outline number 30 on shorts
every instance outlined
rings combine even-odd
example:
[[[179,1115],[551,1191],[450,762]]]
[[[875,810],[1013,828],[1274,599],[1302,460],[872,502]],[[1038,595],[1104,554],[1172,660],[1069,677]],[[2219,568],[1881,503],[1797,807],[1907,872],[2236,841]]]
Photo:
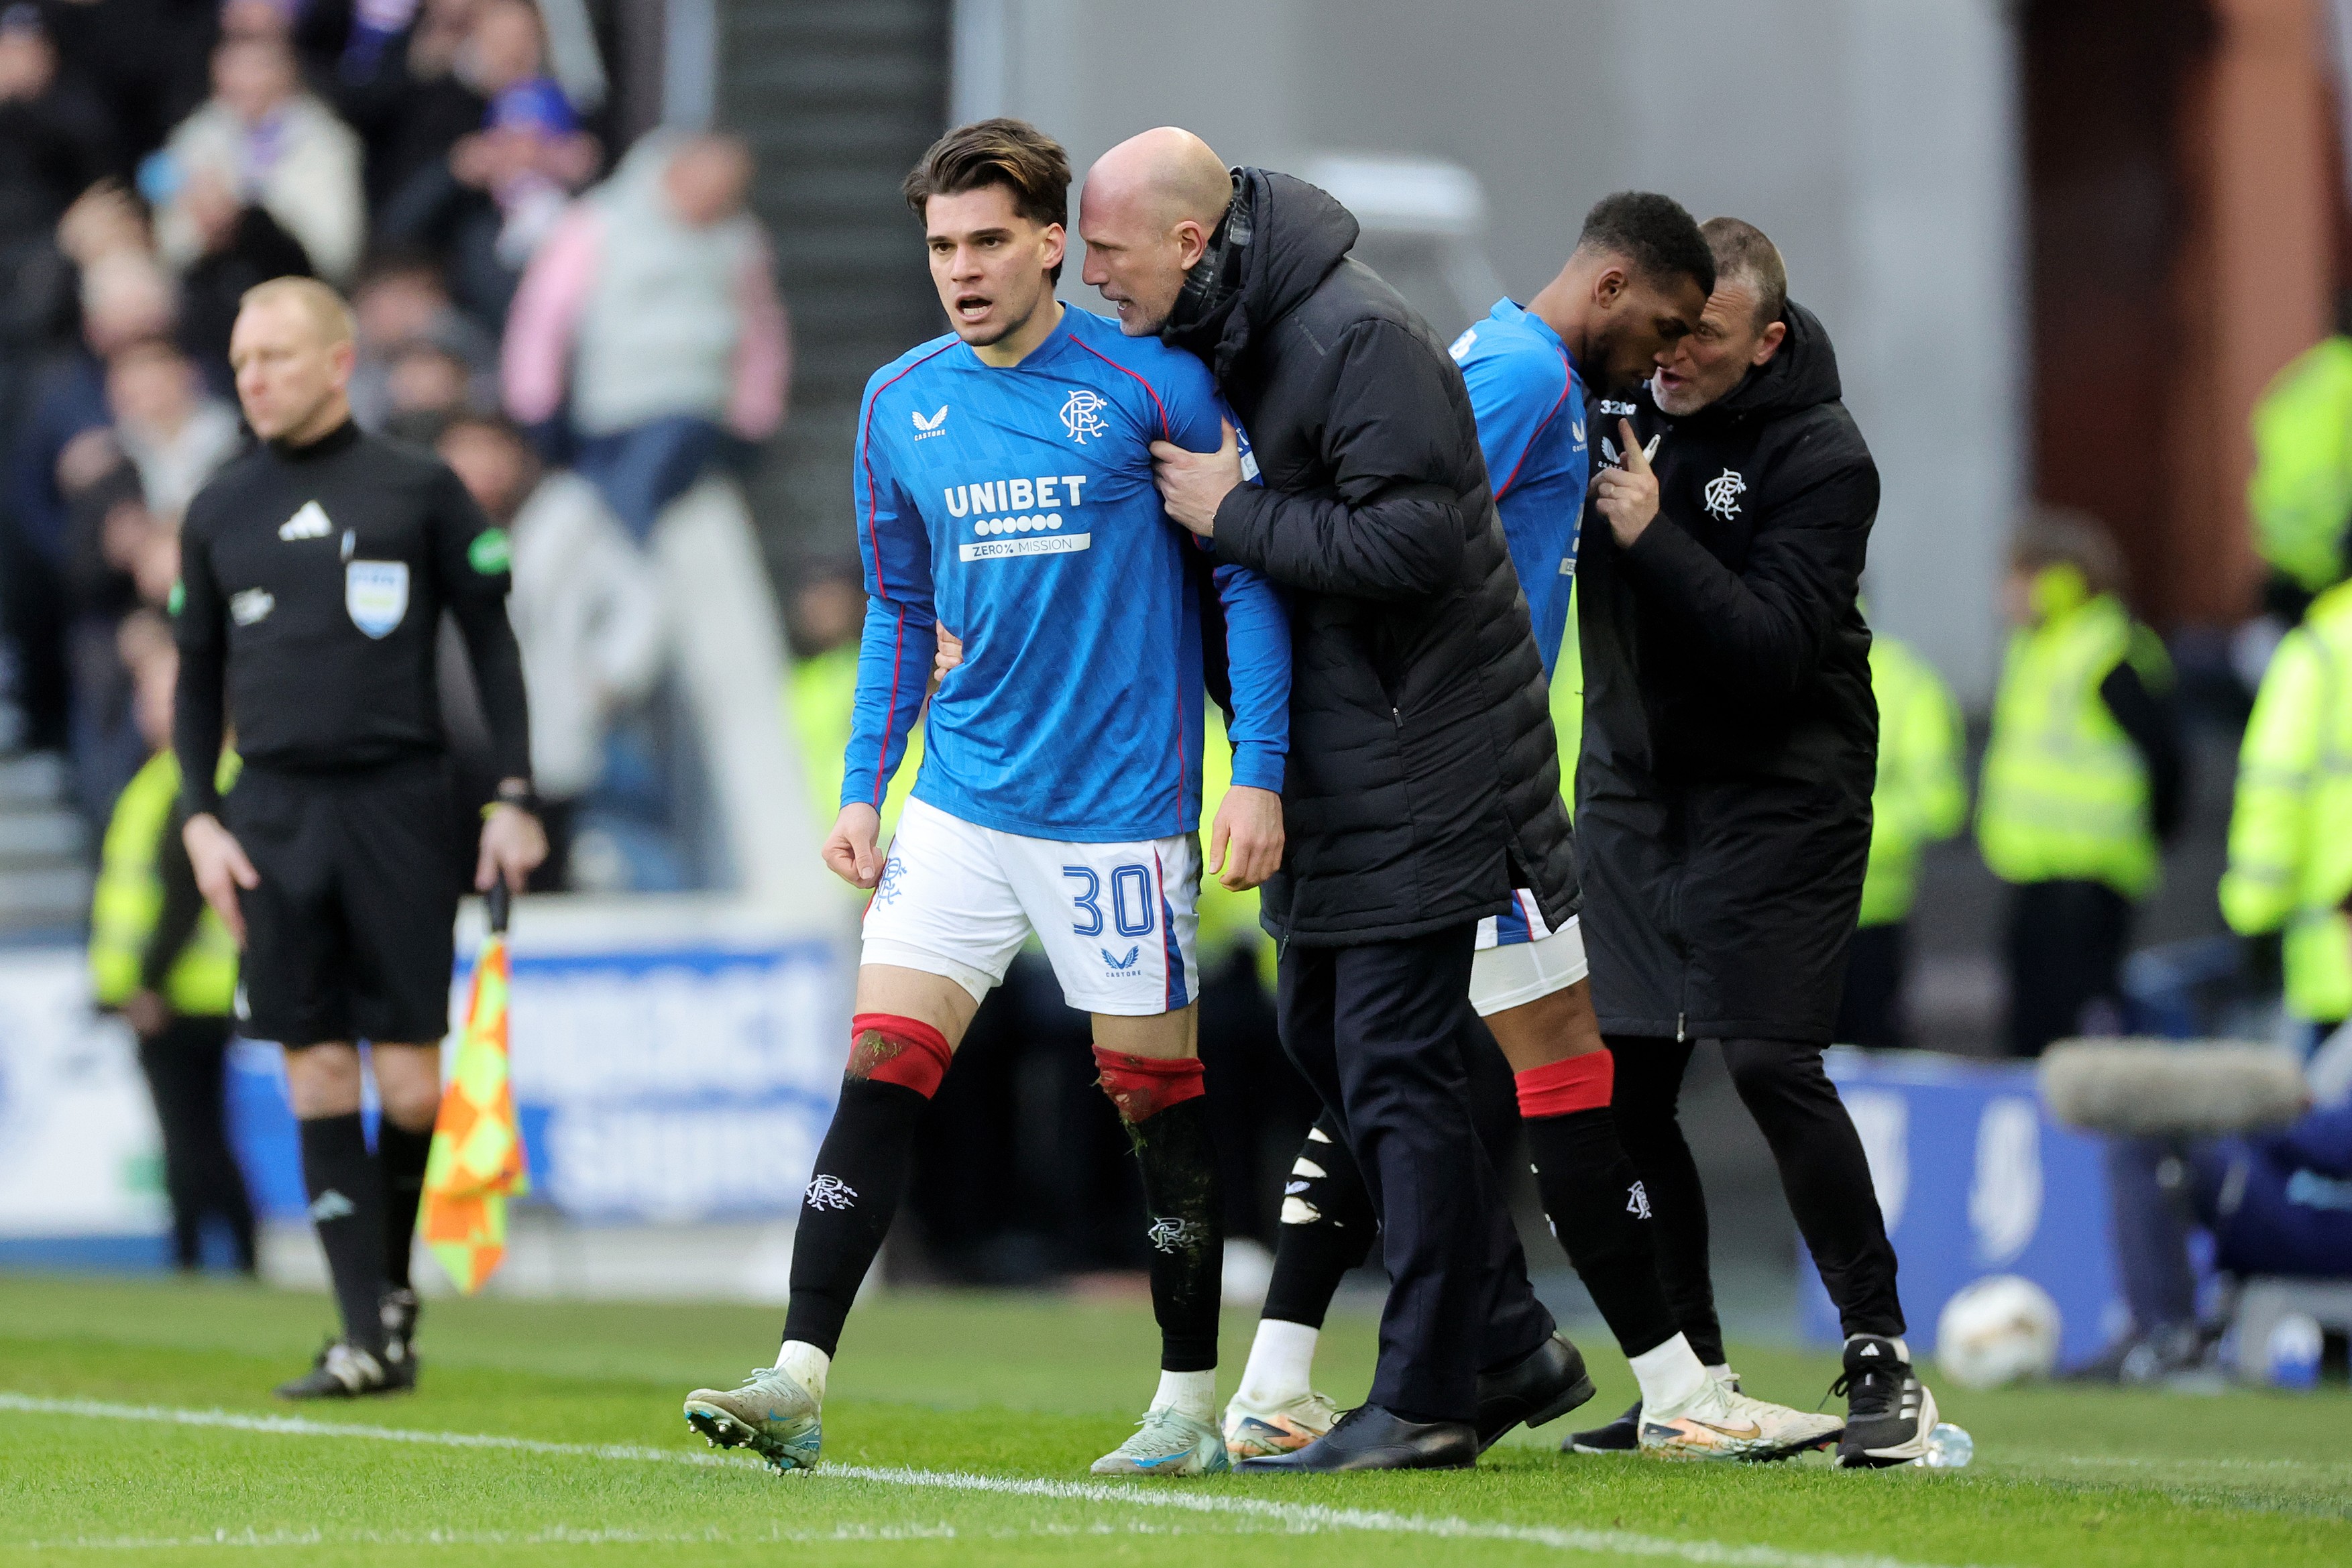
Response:
[[[1110,877],[1111,918],[1118,935],[1131,938],[1148,936],[1157,929],[1151,872],[1142,865],[1129,863],[1113,868]],[[1101,879],[1094,869],[1081,866],[1066,866],[1062,869],[1065,879],[1080,886],[1071,898],[1077,913],[1073,924],[1074,934],[1083,937],[1097,937],[1105,931]]]

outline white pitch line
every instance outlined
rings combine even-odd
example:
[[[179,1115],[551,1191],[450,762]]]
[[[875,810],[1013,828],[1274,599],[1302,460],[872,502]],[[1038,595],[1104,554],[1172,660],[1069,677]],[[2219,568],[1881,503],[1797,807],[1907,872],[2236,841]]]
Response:
[[[1621,1530],[1514,1524],[1234,1496],[1229,1493],[1160,1489],[1154,1483],[1129,1486],[913,1469],[825,1464],[806,1479],[837,1479],[896,1488],[969,1492],[1123,1507],[1153,1508],[1267,1521],[1301,1532],[1341,1531],[1462,1540],[1495,1540],[1574,1552],[1679,1560],[1719,1568],[1931,1568],[1885,1555],[1850,1555],[1655,1536]],[[496,1435],[433,1431],[321,1421],[308,1418],[38,1397],[0,1391],[0,1411],[226,1429],[271,1435],[341,1437],[622,1461],[751,1468],[757,1461],[740,1457],[644,1446],[570,1444]]]

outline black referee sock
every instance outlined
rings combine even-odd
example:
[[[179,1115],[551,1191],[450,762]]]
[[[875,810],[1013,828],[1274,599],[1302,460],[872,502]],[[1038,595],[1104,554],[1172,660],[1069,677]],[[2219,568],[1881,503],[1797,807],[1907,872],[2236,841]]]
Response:
[[[908,1177],[914,1137],[929,1096],[903,1084],[857,1077],[845,1078],[836,1110],[819,1151],[801,1208],[790,1270],[790,1295],[783,1339],[811,1344],[829,1357],[834,1354],[853,1301],[890,1227]]]
[[[1328,1110],[1310,1131],[1286,1181],[1272,1275],[1261,1316],[1318,1329],[1346,1273],[1363,1263],[1378,1231],[1373,1207],[1359,1170],[1338,1129],[1336,1118]]]
[[[305,1184],[310,1200],[310,1215],[321,1245],[349,1342],[380,1356],[383,1350],[381,1308],[384,1237],[383,1206],[376,1163],[367,1149],[361,1113],[354,1112],[299,1121]]]
[[[410,1266],[423,1185],[433,1137],[431,1127],[420,1132],[401,1128],[386,1117],[379,1121],[376,1146],[383,1201],[386,1280],[389,1289],[408,1289],[411,1285]]]
[[[1663,1344],[1680,1331],[1658,1277],[1648,1195],[1618,1135],[1611,1110],[1605,1106],[1524,1121],[1542,1203],[1555,1233],[1624,1353],[1634,1357]]]

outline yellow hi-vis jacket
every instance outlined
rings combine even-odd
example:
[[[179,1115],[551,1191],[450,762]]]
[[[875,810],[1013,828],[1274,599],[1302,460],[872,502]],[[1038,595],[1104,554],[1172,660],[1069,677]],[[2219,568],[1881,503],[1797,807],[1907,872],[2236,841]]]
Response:
[[[2087,599],[2011,637],[1982,773],[1977,831],[1983,859],[1995,875],[2013,884],[2065,879],[2102,882],[2132,900],[2150,890],[2158,874],[2161,856],[2151,816],[2151,787],[2144,761],[2098,694],[2101,682],[2126,658],[2153,689],[2170,685],[2170,665],[2154,635],[2137,626],[2119,599],[2105,594]]]
[[[1933,667],[1904,642],[1874,632],[1869,657],[1873,688],[1879,711],[1879,745],[1876,777],[1872,799],[1873,828],[1858,924],[1867,928],[1906,920],[1915,903],[1918,861],[1923,846],[1954,837],[1966,818],[1967,789],[1962,772],[1964,742],[1959,711],[1948,686]]]
[[[1575,780],[1580,759],[1583,709],[1583,675],[1581,662],[1577,594],[1572,583],[1564,638],[1549,682],[1549,712],[1556,732],[1559,756],[1561,793],[1572,816],[1575,808]]]
[[[181,776],[174,754],[168,748],[149,760],[119,796],[102,843],[100,868],[93,893],[89,958],[95,998],[103,1006],[120,1006],[140,990],[143,955],[163,908],[164,892],[156,855],[180,789]],[[234,940],[216,914],[207,907],[164,978],[162,994],[174,1013],[193,1016],[225,1016],[232,1011],[240,958]],[[236,758],[224,757],[218,784],[225,791],[235,779]]]
[[[843,647],[795,662],[785,680],[792,734],[801,752],[804,781],[819,842],[829,834],[840,810],[845,769],[845,750],[852,731],[859,643],[855,637]],[[920,768],[924,728],[919,721],[911,729],[906,751],[883,802],[879,843],[886,850]]]
[[[2342,555],[2347,522],[2352,520],[2352,338],[2336,334],[2307,350],[2278,373],[2255,406],[2251,420],[2256,459],[2247,495],[2257,552],[2266,562],[2314,594],[2346,576]]]
[[[1199,833],[1202,875],[1197,905],[1198,923],[1196,948],[1200,966],[1205,972],[1234,948],[1247,946],[1259,952],[1265,983],[1271,991],[1273,947],[1259,926],[1260,893],[1255,889],[1236,892],[1226,889],[1208,868],[1215,816],[1232,784],[1232,748],[1220,710],[1214,701],[1206,701],[1202,758],[1202,795]]]
[[[2335,1022],[2352,1015],[2352,927],[2339,909],[2352,890],[2352,583],[2330,588],[2312,604],[2305,622],[2284,638],[2264,675],[2242,742],[2220,905],[2231,928],[2247,934],[2284,930],[2286,996],[2290,1011],[2307,1020]]]

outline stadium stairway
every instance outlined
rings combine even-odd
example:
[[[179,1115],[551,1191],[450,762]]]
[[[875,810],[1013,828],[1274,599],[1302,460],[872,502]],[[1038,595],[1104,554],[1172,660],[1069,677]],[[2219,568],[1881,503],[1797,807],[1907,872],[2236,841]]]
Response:
[[[68,767],[59,753],[37,751],[0,760],[0,942],[78,940],[86,917],[91,884],[87,829],[70,803]]]

